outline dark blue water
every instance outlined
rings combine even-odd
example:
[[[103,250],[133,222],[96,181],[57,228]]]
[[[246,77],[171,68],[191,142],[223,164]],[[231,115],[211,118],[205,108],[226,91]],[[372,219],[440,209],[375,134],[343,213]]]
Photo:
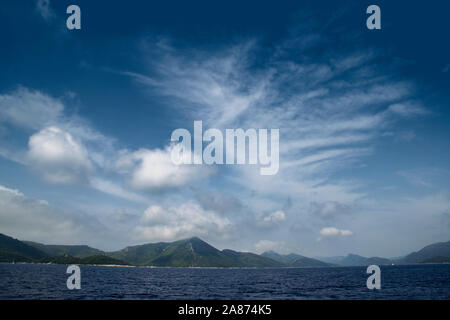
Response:
[[[450,299],[450,265],[427,265],[387,266],[381,267],[381,290],[372,291],[366,288],[367,276],[365,267],[257,269],[211,269],[123,267],[111,267],[81,266],[81,290],[68,290],[66,286],[67,274],[65,265],[0,264],[0,299]]]

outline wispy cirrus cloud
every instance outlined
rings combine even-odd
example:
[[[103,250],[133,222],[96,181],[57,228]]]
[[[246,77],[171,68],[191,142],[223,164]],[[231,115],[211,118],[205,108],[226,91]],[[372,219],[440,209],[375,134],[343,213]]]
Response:
[[[104,135],[82,118],[69,114],[65,101],[41,92],[23,88],[0,95],[0,122],[27,129],[29,135],[28,144],[21,152],[29,157],[25,164],[34,168],[46,181],[64,183],[81,183],[112,196],[148,206],[152,192],[164,190],[163,198],[176,199],[177,205],[170,209],[161,203],[155,204],[159,209],[141,221],[141,228],[135,228],[139,239],[149,239],[177,237],[192,235],[211,234],[208,225],[219,226],[217,230],[228,230],[221,214],[232,214],[247,215],[252,224],[281,227],[268,230],[275,233],[292,222],[303,227],[292,233],[297,236],[298,230],[313,230],[309,236],[313,243],[318,232],[322,237],[345,236],[350,229],[358,232],[342,212],[353,210],[355,204],[369,196],[358,176],[347,172],[361,168],[369,157],[376,157],[378,142],[388,134],[401,135],[395,124],[427,116],[431,113],[420,103],[413,83],[395,77],[391,65],[379,62],[379,53],[369,49],[362,51],[343,50],[328,54],[329,40],[320,34],[309,35],[309,41],[299,41],[308,38],[308,33],[299,37],[278,42],[270,48],[264,47],[256,40],[247,40],[205,49],[178,47],[167,39],[142,42],[142,68],[118,72],[130,78],[143,90],[173,111],[167,120],[190,128],[193,120],[203,120],[205,127],[228,128],[280,128],[280,171],[276,176],[263,177],[252,166],[236,166],[217,169],[203,166],[175,166],[170,159],[169,132],[165,141],[158,141],[159,148],[138,147],[129,148]],[[201,220],[203,224],[191,224],[182,217],[183,210],[194,218]],[[327,229],[331,220],[343,229]],[[286,199],[293,199],[290,207],[281,209]],[[204,186],[196,183],[208,181],[208,197]],[[189,201],[196,198],[190,205],[180,205]],[[191,188],[198,188],[193,196]],[[11,153],[0,151],[12,158]],[[311,46],[315,53],[310,55]]]
[[[312,209],[299,204],[315,202],[321,207],[333,203],[336,208],[348,208],[368,196],[357,177],[334,178],[336,173],[345,169],[363,166],[366,158],[376,156],[377,152],[376,145],[388,133],[401,136],[401,131],[396,132],[396,124],[415,118],[428,116],[430,112],[417,100],[415,84],[392,76],[396,72],[388,63],[380,63],[380,53],[369,49],[357,52],[346,51],[336,52],[331,56],[327,51],[328,39],[317,34],[314,41],[307,43],[287,40],[275,45],[273,50],[264,49],[264,55],[260,55],[262,49],[256,40],[244,41],[214,50],[200,50],[180,49],[168,40],[143,42],[142,51],[148,59],[146,65],[140,70],[123,72],[153,96],[163,95],[168,101],[167,107],[176,110],[189,128],[191,120],[203,120],[207,126],[221,128],[280,128],[280,171],[276,176],[262,177],[252,167],[234,167],[225,172],[227,180],[247,190],[252,190],[256,196],[246,200],[249,212],[263,212],[268,207],[275,210],[286,197],[295,199],[294,209],[286,212],[286,219],[299,218],[309,228],[324,230],[323,216],[313,215],[301,216],[298,212]],[[307,55],[311,45],[315,51],[314,59]],[[339,229],[338,235],[348,235],[347,229]],[[256,62],[254,57],[265,56]]]
[[[307,166],[313,159],[330,156],[337,160],[360,159],[372,152],[370,144],[395,122],[406,116],[421,116],[428,112],[418,103],[410,104],[410,97],[414,95],[412,84],[387,77],[385,73],[369,68],[368,64],[378,56],[372,52],[341,55],[340,59],[321,56],[313,62],[298,62],[283,53],[291,49],[286,42],[276,47],[275,54],[256,67],[251,57],[258,56],[258,41],[247,41],[214,53],[197,51],[178,50],[166,41],[159,41],[164,44],[144,45],[144,51],[151,59],[147,66],[149,73],[124,72],[151,91],[173,98],[172,107],[181,111],[192,119],[201,119],[213,127],[236,126],[259,128],[281,128],[281,155],[287,164],[299,168]]]
[[[11,92],[0,94],[0,124],[5,122],[14,124],[23,128],[36,130],[41,128],[44,126],[54,124],[60,120],[63,114],[64,106],[60,100],[53,98],[39,91],[26,88],[22,86]]]

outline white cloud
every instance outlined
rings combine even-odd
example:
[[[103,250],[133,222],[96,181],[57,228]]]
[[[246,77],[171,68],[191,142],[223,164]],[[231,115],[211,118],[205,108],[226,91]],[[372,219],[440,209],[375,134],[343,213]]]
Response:
[[[281,241],[261,240],[255,244],[255,248],[258,253],[261,253],[266,251],[270,251],[283,252],[285,247],[285,243]]]
[[[169,105],[195,120],[201,119],[208,127],[280,128],[280,170],[276,176],[264,178],[249,166],[236,166],[229,170],[231,180],[250,190],[258,192],[261,197],[294,197],[300,201],[310,201],[311,197],[325,201],[347,202],[362,197],[364,193],[355,191],[359,186],[357,181],[338,181],[329,178],[337,171],[352,166],[360,165],[364,158],[377,152],[373,143],[395,122],[409,117],[405,115],[422,115],[426,113],[420,103],[413,101],[414,87],[411,83],[392,80],[390,67],[374,69],[370,62],[378,56],[370,50],[354,53],[336,52],[337,59],[330,59],[328,54],[314,56],[314,61],[292,59],[292,50],[303,52],[292,38],[275,46],[271,56],[256,68],[251,57],[260,53],[257,41],[247,41],[216,52],[209,51],[179,50],[167,41],[155,41],[144,42],[144,54],[151,57],[147,66],[152,71],[148,73],[123,72],[155,94],[161,93],[173,99]],[[327,42],[326,37],[314,44],[325,50]]]
[[[257,224],[262,227],[268,227],[272,226],[277,225],[281,222],[285,221],[286,217],[285,212],[281,210],[276,210],[278,211],[273,212],[266,216],[258,218]]]
[[[87,182],[89,173],[93,170],[93,165],[89,159],[87,151],[82,144],[74,139],[71,134],[59,128],[51,126],[43,129],[30,137],[29,141],[28,160],[29,164],[46,180],[53,183],[68,183]]]
[[[16,91],[6,94],[0,95],[0,122],[8,122],[27,129],[39,129],[46,125],[53,124],[60,118],[64,109],[64,105],[60,101],[38,91],[33,91],[23,87],[19,87]]]
[[[17,130],[24,130],[27,134],[31,131],[41,130],[45,128],[53,126],[69,133],[72,137],[78,141],[82,141],[88,147],[91,160],[103,167],[111,166],[110,160],[115,151],[114,146],[115,140],[105,136],[96,130],[85,120],[75,115],[67,116],[65,113],[66,107],[61,101],[45,93],[23,87],[19,87],[18,89],[10,93],[0,94],[0,125],[3,123],[8,124],[8,127],[0,127],[3,134],[0,134],[0,138]],[[8,141],[3,138],[0,154],[5,157],[13,161],[21,163],[25,162],[18,156],[23,152],[18,145],[8,147]]]
[[[87,230],[71,217],[63,212],[50,206],[46,201],[28,198],[18,190],[10,189],[0,185],[0,232],[25,240],[41,241],[47,243],[53,243],[57,242],[68,243],[66,242],[78,243],[86,234]]]
[[[263,221],[266,222],[276,222],[274,223],[280,222],[285,220],[285,214],[283,211],[279,210],[278,210],[265,217],[264,217]]]
[[[389,106],[388,111],[394,114],[397,114],[404,117],[409,117],[414,116],[425,115],[429,113],[430,112],[419,105],[413,103],[407,102],[405,103],[399,103],[393,104]]]
[[[69,116],[64,115],[65,106],[62,102],[48,95],[38,91],[21,87],[15,91],[0,95],[0,123],[6,123],[15,127],[28,130],[39,130],[29,138],[28,149],[25,150],[16,145],[8,146],[7,140],[0,148],[0,155],[8,159],[31,167],[36,171],[47,181],[53,183],[89,183],[94,189],[135,202],[148,203],[142,196],[126,190],[121,186],[101,177],[101,173],[110,172],[120,174],[126,174],[130,179],[130,186],[140,190],[175,188],[197,181],[210,174],[213,170],[209,168],[202,168],[198,166],[176,166],[172,164],[170,156],[170,148],[153,150],[143,149],[130,153],[119,152],[116,148],[114,139],[104,136],[83,119],[75,115]],[[96,177],[92,177],[94,166],[99,170]]]
[[[169,103],[179,109],[181,116],[177,120],[189,117],[203,120],[210,127],[280,128],[281,138],[280,172],[275,177],[262,177],[249,166],[236,166],[226,170],[216,185],[223,193],[231,192],[245,199],[245,209],[249,212],[263,212],[269,208],[276,209],[285,198],[295,199],[289,218],[298,213],[300,226],[311,227],[311,233],[297,231],[314,242],[317,230],[322,224],[311,226],[311,214],[303,214],[301,204],[313,202],[326,204],[318,208],[307,208],[324,217],[331,217],[347,208],[336,204],[349,205],[364,198],[366,190],[356,180],[339,180],[333,173],[344,167],[352,166],[374,152],[379,144],[373,142],[387,130],[395,131],[394,121],[425,114],[425,109],[418,103],[410,103],[416,90],[408,83],[396,82],[387,69],[370,61],[375,55],[367,54],[343,54],[339,60],[331,59],[324,39],[320,39],[313,62],[299,47],[275,46],[272,57],[266,48],[263,56],[268,58],[255,66],[251,58],[259,46],[254,42],[244,43],[219,52],[182,52],[160,43],[161,52],[148,54],[152,69],[149,74],[125,73],[154,91],[175,99]],[[36,91],[25,90],[0,96],[0,119],[25,127],[43,131],[51,125],[70,136],[74,143],[86,151],[74,162],[82,174],[73,174],[73,166],[63,165],[57,157],[45,160],[43,165],[35,167],[49,180],[71,181],[77,176],[89,181],[92,187],[103,192],[133,201],[144,202],[141,196],[105,179],[89,177],[94,163],[99,169],[111,170],[128,178],[130,187],[140,190],[158,190],[187,186],[211,174],[210,168],[197,166],[175,166],[171,161],[168,149],[143,149],[120,153],[116,162],[117,150],[112,147],[103,151],[104,137],[84,123],[60,121],[64,106],[56,100]],[[150,207],[142,217],[142,224],[134,230],[137,238],[145,240],[170,239],[195,235],[221,234],[231,223],[216,213],[235,210],[226,201],[205,199],[211,202],[211,206],[188,204],[166,208],[160,206]],[[353,231],[327,227],[320,230],[321,238],[350,236]],[[271,214],[260,218],[260,223],[277,224],[287,217],[283,214]],[[260,249],[281,246],[281,242],[262,240],[255,246]],[[352,218],[345,226],[361,235],[361,230]],[[63,135],[56,145],[65,147],[71,145]],[[190,188],[183,188],[178,195],[184,199]],[[292,50],[301,55],[304,59],[292,59]],[[320,48],[322,43],[327,53],[322,57]],[[342,222],[328,221],[326,225],[338,225]],[[52,170],[60,168],[66,176],[59,174]],[[40,148],[36,147],[37,158],[41,160]],[[382,228],[378,228],[373,239],[377,239]],[[358,223],[371,220],[365,215]],[[384,205],[374,201],[373,205],[378,208]]]
[[[113,219],[114,214],[107,215],[108,219],[99,220],[99,212],[88,204],[80,209],[72,206],[67,209],[62,209],[47,201],[33,198],[17,190],[0,185],[0,232],[19,239],[39,242],[47,244],[66,244],[70,245],[83,244],[110,251],[120,249],[130,244],[130,232],[136,225],[137,219],[133,219],[133,214],[123,215],[123,220]],[[106,213],[109,209],[104,209],[101,213]]]
[[[141,203],[148,204],[149,200],[144,197],[140,195],[124,189],[122,186],[113,182],[97,177],[90,179],[90,185],[95,189],[108,194],[121,198],[131,201]]]
[[[129,181],[131,186],[139,190],[154,189],[164,189],[175,188],[194,183],[210,175],[213,171],[212,167],[195,165],[176,165],[172,162],[171,153],[171,147],[164,149],[143,149],[133,152],[123,151],[116,163],[118,170],[130,176]]]
[[[205,210],[200,206],[192,202],[188,202],[177,206],[172,206],[166,209],[157,205],[153,205],[147,208],[141,217],[141,224],[135,230],[134,236],[138,239],[143,240],[171,240],[195,236],[204,236],[216,238],[227,237],[232,229],[232,224],[227,218],[223,218],[213,211]]]
[[[318,217],[324,220],[334,220],[343,216],[349,214],[353,212],[353,208],[350,206],[343,203],[338,202],[334,201],[328,201],[324,202],[311,202],[309,208],[309,209],[313,215]]]
[[[186,112],[218,127],[232,124],[240,117],[253,108],[265,95],[265,87],[267,83],[265,77],[256,79],[245,72],[247,62],[246,58],[253,46],[253,41],[226,48],[219,54],[202,53],[198,52],[187,54],[192,57],[187,58],[180,55],[167,44],[161,45],[161,42],[146,47],[152,56],[152,65],[157,72],[157,79],[141,74],[130,72],[122,73],[134,78],[138,82],[151,87],[168,96],[174,97],[183,101],[182,106]]]
[[[318,239],[319,241],[323,239],[324,238],[336,237],[343,236],[341,237],[349,236],[353,235],[353,232],[349,230],[339,229],[335,227],[325,227],[320,230],[320,236]]]

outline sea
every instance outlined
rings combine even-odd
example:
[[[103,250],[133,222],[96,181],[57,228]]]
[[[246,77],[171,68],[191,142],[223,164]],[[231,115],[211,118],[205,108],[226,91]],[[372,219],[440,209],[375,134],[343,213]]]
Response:
[[[69,276],[66,265],[24,264],[0,264],[0,299],[149,299],[281,299],[382,299],[386,300],[413,299],[433,299],[446,300],[450,299],[450,264],[401,265],[381,266],[381,289],[367,289],[366,283],[368,276],[366,267],[295,268],[228,269],[216,268],[171,268],[80,266],[81,274],[81,289],[69,290],[66,283]]]

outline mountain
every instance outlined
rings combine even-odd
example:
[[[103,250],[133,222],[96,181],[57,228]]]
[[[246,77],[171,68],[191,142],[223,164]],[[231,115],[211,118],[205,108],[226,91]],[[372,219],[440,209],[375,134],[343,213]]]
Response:
[[[0,262],[22,262],[49,263],[66,264],[84,264],[119,265],[123,265],[128,264],[125,262],[102,254],[88,255],[90,253],[102,253],[102,251],[86,246],[45,245],[28,241],[24,242],[2,234],[0,234]],[[67,254],[67,252],[76,254],[80,256],[74,256]]]
[[[186,239],[168,243],[162,242],[128,247],[119,251],[107,253],[110,256],[137,265],[176,267],[279,267],[284,265],[273,260],[250,253],[245,253],[228,250],[220,251],[197,237]]]
[[[18,240],[8,236],[0,234],[0,262],[24,262],[45,261],[49,259],[49,256],[45,253],[37,249]]]
[[[441,263],[450,263],[450,257],[444,257],[439,256],[435,257],[423,260],[421,263],[434,263],[432,264]]]
[[[169,243],[158,256],[147,262],[147,265],[160,266],[185,267],[229,267],[236,266],[235,261],[222,253],[222,252],[198,238],[194,237],[189,239],[177,241],[172,243]]]
[[[112,252],[108,252],[107,255],[111,257],[119,259],[135,265],[145,265],[160,255],[164,250],[170,243],[159,242],[161,243],[154,243],[146,244],[142,245],[130,246],[118,251]]]
[[[369,258],[354,254],[349,254],[346,256],[322,257],[317,257],[318,260],[335,265],[342,266],[359,266],[380,265],[387,265],[392,264],[392,260],[384,258],[378,257],[371,257]]]
[[[315,259],[323,262],[335,265],[339,265],[339,262],[343,260],[346,257],[344,256],[338,256],[326,257],[316,256]]]
[[[51,258],[50,261],[51,263],[62,264],[68,264],[91,265],[130,265],[122,260],[115,259],[111,257],[103,255],[97,255],[85,257],[84,258],[69,256],[71,255],[59,255]]]
[[[393,260],[377,257],[368,258],[354,254],[350,254],[344,257],[337,257],[314,259],[295,254],[282,255],[272,251],[266,252],[260,255],[247,252],[240,252],[227,249],[219,250],[197,237],[171,242],[152,243],[127,247],[121,250],[113,252],[106,252],[84,245],[48,245],[27,241],[21,241],[0,233],[0,262],[45,262],[65,264],[137,265],[146,266],[173,267],[328,267],[337,264],[343,266],[353,266],[382,265],[391,264]],[[394,263],[448,263],[450,259],[450,241],[429,245],[398,260]]]
[[[245,252],[239,252],[228,249],[221,251],[226,255],[233,258],[237,263],[238,266],[243,266],[274,267],[284,267],[284,264],[272,259],[258,255],[253,253]]]
[[[44,252],[50,256],[67,255],[80,258],[83,258],[96,255],[102,255],[106,254],[102,251],[85,245],[47,245],[39,243],[28,241],[23,241],[24,243]]]
[[[170,267],[284,267],[284,264],[256,254],[229,250],[220,251],[197,237],[173,242],[163,242],[133,246],[114,252],[106,252],[84,245],[49,245],[28,241],[22,241],[0,234],[0,262],[46,262],[61,264],[69,264],[134,265]]]
[[[273,251],[268,251],[261,254],[261,256],[277,261],[286,265],[290,267],[328,267],[333,265],[314,259],[306,257],[296,254],[292,253],[287,255],[282,255],[277,253]]]
[[[388,265],[392,264],[392,261],[388,259],[384,258],[376,257],[371,257],[369,258],[354,254],[349,254],[341,260],[336,263],[343,266],[359,266],[380,265]]]
[[[425,261],[429,261],[434,259],[450,258],[450,241],[446,242],[436,243],[429,245],[416,252],[411,253],[407,255],[403,258],[395,262],[397,263],[402,264],[421,263]]]

